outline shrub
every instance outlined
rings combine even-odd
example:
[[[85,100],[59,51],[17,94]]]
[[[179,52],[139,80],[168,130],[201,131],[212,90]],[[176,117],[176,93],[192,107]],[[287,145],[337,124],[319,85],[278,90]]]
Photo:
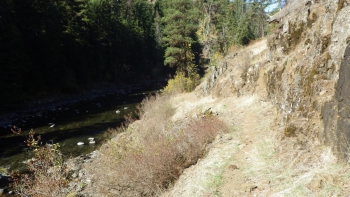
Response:
[[[215,52],[212,57],[210,61],[210,66],[217,66],[224,58],[222,54],[223,53]]]
[[[168,85],[165,87],[164,92],[169,93],[176,93],[189,92],[193,90],[199,83],[199,75],[195,73],[191,74],[191,76],[187,77],[186,77],[184,73],[180,72],[177,72],[177,73],[174,78],[175,79],[171,79],[168,81]]]
[[[170,121],[173,111],[168,99],[161,96],[147,98],[141,105],[142,112],[140,120],[129,126],[129,129],[133,132],[124,132],[100,148],[100,156],[92,163],[89,171],[93,176],[94,187],[97,189],[92,192],[100,196],[157,196],[165,189],[171,186],[180,175],[184,169],[196,163],[198,159],[205,154],[206,145],[213,141],[218,133],[226,129],[224,123],[211,113],[207,113],[197,119],[190,118],[177,122]]]
[[[67,177],[65,164],[63,162],[62,154],[60,153],[58,144],[51,145],[46,145],[42,147],[37,148],[34,157],[26,162],[29,172],[28,174],[12,173],[12,179],[13,181],[12,186],[14,186],[16,194],[20,196],[46,197],[49,196],[66,196],[68,192],[64,189],[67,184],[66,176]]]
[[[170,118],[171,118],[174,113],[174,109],[171,104],[169,100],[171,96],[162,95],[162,96],[158,94],[154,96],[150,96],[144,99],[141,103],[139,109],[139,115],[140,117],[143,121],[151,119],[152,120],[157,120],[161,122],[165,121]]]

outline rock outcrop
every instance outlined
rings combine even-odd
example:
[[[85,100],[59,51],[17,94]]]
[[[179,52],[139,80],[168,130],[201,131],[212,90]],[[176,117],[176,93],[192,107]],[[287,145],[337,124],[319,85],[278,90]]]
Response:
[[[280,11],[279,23],[277,29],[267,40],[267,47],[263,45],[265,41],[255,44],[235,53],[235,55],[226,57],[222,67],[218,66],[214,68],[211,77],[208,77],[208,81],[201,86],[204,94],[210,92],[222,96],[233,94],[237,95],[258,94],[266,101],[272,102],[278,110],[280,115],[279,124],[284,128],[284,137],[292,137],[297,140],[301,147],[310,142],[330,145],[340,160],[346,160],[350,142],[350,120],[349,100],[350,90],[347,79],[350,63],[348,57],[350,49],[345,50],[350,41],[350,11],[349,0],[321,0],[319,1],[311,1],[286,14],[282,13],[288,11],[288,7]]]
[[[335,153],[339,156],[345,161],[349,160],[350,153],[349,149],[350,141],[350,77],[350,43],[345,50],[344,58],[341,64],[339,72],[339,79],[336,88],[335,98],[333,102],[326,103],[323,110],[323,117],[325,125],[325,140],[326,144],[331,145],[334,149]]]

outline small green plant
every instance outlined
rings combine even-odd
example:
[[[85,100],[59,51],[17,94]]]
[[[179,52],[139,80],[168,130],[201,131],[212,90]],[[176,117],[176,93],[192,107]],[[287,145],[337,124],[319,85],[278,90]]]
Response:
[[[224,182],[223,179],[223,175],[222,173],[224,172],[219,172],[221,173],[216,174],[211,177],[210,178],[208,184],[208,186],[217,188],[221,186]]]
[[[76,192],[71,192],[73,193],[70,193],[66,196],[69,197],[77,197],[78,196]]]
[[[222,107],[223,109],[227,109],[227,105],[223,105]]]
[[[213,175],[208,178],[208,182],[205,184],[207,188],[211,188],[213,190],[212,193],[213,195],[217,197],[221,197],[221,193],[220,195],[218,188],[224,183],[223,177],[223,173],[221,170],[220,172]]]
[[[217,66],[219,62],[223,60],[224,58],[222,54],[218,52],[215,52],[212,57],[210,61],[210,66],[213,67]]]

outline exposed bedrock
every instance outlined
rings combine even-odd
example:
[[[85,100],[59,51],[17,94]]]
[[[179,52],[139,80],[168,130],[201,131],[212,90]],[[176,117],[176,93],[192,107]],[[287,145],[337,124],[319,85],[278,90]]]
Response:
[[[350,43],[346,49],[344,54],[344,58],[341,64],[339,72],[339,78],[338,82],[336,86],[336,90],[334,102],[326,103],[323,109],[322,116],[324,121],[325,131],[325,143],[333,147],[334,151],[342,161],[348,161],[350,154],[350,90]]]

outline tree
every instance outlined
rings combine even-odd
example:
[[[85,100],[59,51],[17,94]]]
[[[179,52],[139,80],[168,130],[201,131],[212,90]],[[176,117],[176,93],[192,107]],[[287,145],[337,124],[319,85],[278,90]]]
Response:
[[[247,13],[251,19],[250,19],[252,22],[252,28],[253,32],[256,37],[264,37],[266,34],[268,25],[267,24],[268,17],[266,12],[266,8],[273,4],[273,0],[251,0],[248,8]]]
[[[249,43],[249,41],[259,37],[265,36],[267,31],[267,16],[265,12],[266,8],[274,2],[271,0],[203,0],[201,8],[203,15],[201,21],[200,31],[198,32],[201,38],[202,44],[209,44],[212,50],[225,54],[230,46],[234,44],[245,45]]]
[[[195,41],[195,33],[198,27],[198,19],[197,17],[198,11],[194,5],[193,1],[189,0],[172,0],[165,3],[164,17],[162,18],[163,30],[163,36],[162,41],[165,47],[165,57],[164,64],[169,66],[174,67],[180,72],[184,72],[186,76],[190,76],[196,72],[196,67],[194,64],[194,55],[192,49],[192,45]]]
[[[120,82],[124,83],[129,79],[139,80],[153,75],[156,62],[159,58],[159,46],[156,42],[154,20],[154,5],[145,0],[47,0],[43,1],[33,0],[2,0],[0,4],[0,60],[2,64],[0,68],[0,108],[10,106],[9,101],[18,106],[18,99],[22,97],[27,100],[32,99],[40,92],[44,95],[60,93],[76,93],[81,87],[98,81]]]
[[[196,32],[199,37],[201,42],[204,46],[203,56],[210,59],[213,54],[213,51],[217,51],[221,53],[226,53],[230,35],[228,35],[228,25],[230,24],[230,20],[227,16],[228,7],[230,2],[229,0],[204,0],[199,6],[202,14],[200,22],[199,30]]]

